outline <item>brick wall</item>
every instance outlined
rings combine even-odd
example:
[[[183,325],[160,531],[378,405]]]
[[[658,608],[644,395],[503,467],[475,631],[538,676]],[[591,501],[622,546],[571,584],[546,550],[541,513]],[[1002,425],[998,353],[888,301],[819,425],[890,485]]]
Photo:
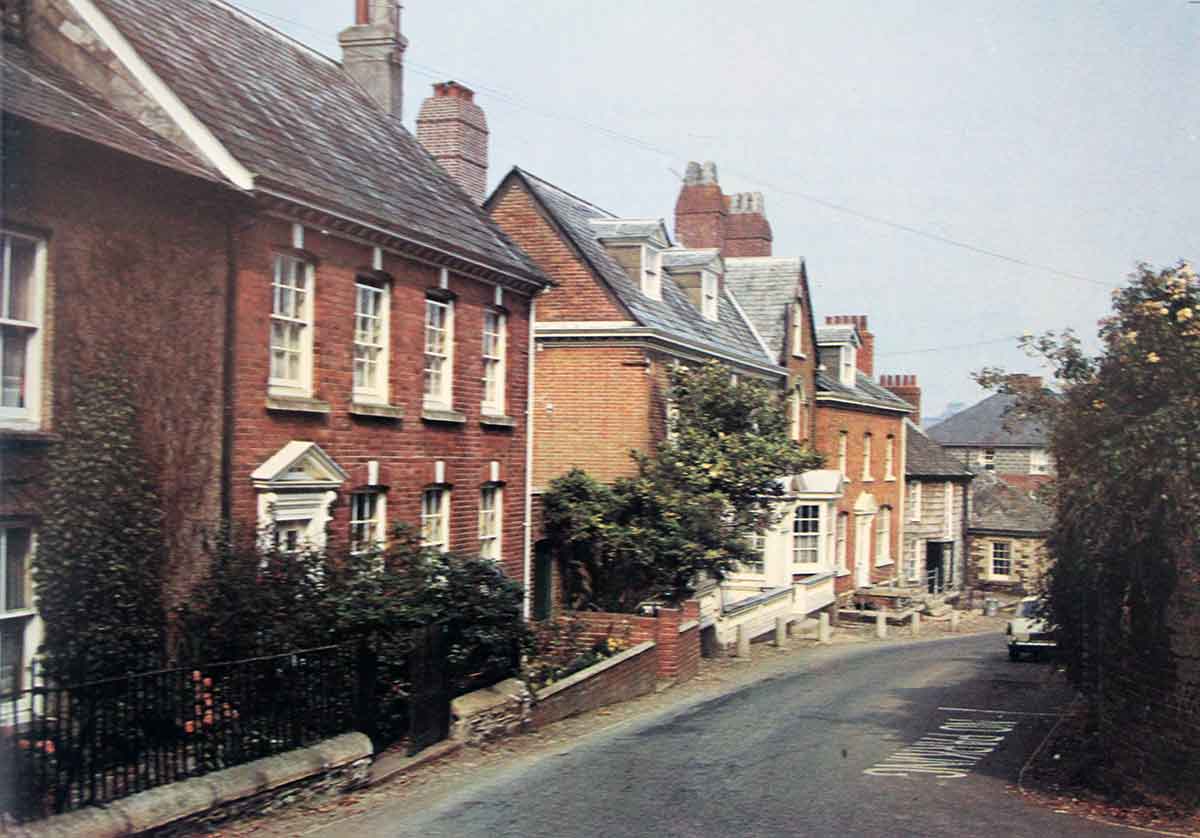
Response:
[[[530,726],[536,729],[570,716],[653,692],[656,686],[658,665],[658,649],[648,642],[567,678],[540,691],[530,710]]]
[[[854,506],[863,493],[871,493],[878,508],[889,507],[891,511],[890,548],[892,563],[880,566],[877,561],[873,523],[869,550],[870,574],[872,585],[897,577],[900,572],[902,520],[903,454],[902,420],[898,414],[887,414],[866,409],[858,410],[822,403],[816,412],[815,448],[825,457],[825,468],[838,468],[839,435],[844,431],[847,435],[847,480],[844,493],[837,506],[838,513],[848,513],[846,564],[851,573],[837,578],[836,589],[839,595],[855,588],[854,568],[856,545]],[[872,480],[863,480],[864,433],[872,433],[871,472]],[[885,480],[885,447],[888,435],[893,436],[893,480]]]
[[[698,626],[692,626],[682,633],[680,627],[699,620],[699,603],[690,599],[679,609],[660,608],[656,616],[650,616],[601,612],[567,612],[564,617],[583,626],[579,639],[588,647],[612,637],[627,645],[654,642],[658,647],[657,676],[663,678],[686,680],[695,675],[698,670],[700,654],[700,640]]]
[[[314,441],[351,475],[343,490],[365,483],[367,461],[380,462],[380,482],[386,485],[388,527],[400,521],[419,526],[422,491],[434,480],[433,463],[445,462],[445,482],[451,485],[449,547],[454,550],[477,553],[480,489],[489,479],[489,463],[498,461],[503,490],[502,565],[509,576],[523,582],[525,429],[528,359],[529,298],[506,290],[502,301],[508,310],[505,414],[517,420],[514,428],[481,425],[483,313],[494,301],[492,285],[450,273],[449,290],[457,295],[454,305],[453,408],[467,416],[464,424],[422,420],[425,294],[440,281],[437,269],[385,252],[382,269],[393,276],[390,294],[389,402],[405,411],[400,421],[351,415],[355,276],[372,262],[372,247],[309,227],[304,238],[305,249],[316,254],[314,332],[314,397],[329,403],[330,413],[319,415],[266,409],[273,265],[273,248],[291,242],[291,222],[262,214],[239,239],[237,308],[238,316],[233,485],[234,518],[245,527],[255,523],[258,498],[249,474],[290,440]],[[328,540],[332,548],[344,546],[348,537],[348,505],[344,495],[335,502]]]
[[[106,351],[116,355],[134,385],[130,394],[139,409],[143,445],[159,483],[172,550],[167,574],[171,604],[202,569],[198,532],[217,523],[220,502],[221,350],[224,337],[226,226],[236,200],[213,184],[167,171],[119,153],[64,135],[25,126],[26,135],[12,164],[26,174],[19,189],[4,190],[4,225],[43,237],[47,252],[43,363],[42,429],[52,433],[70,401],[73,382],[89,374],[97,357]],[[43,502],[47,440],[17,438],[0,431],[0,456],[5,460],[0,485],[0,516],[36,524]]]

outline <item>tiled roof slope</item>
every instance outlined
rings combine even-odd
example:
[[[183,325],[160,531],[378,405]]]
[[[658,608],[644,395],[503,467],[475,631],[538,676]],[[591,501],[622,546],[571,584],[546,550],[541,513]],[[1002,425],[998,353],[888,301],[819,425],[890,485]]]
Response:
[[[912,477],[952,479],[964,479],[972,477],[973,473],[937,443],[930,439],[914,424],[906,419],[906,455],[905,468],[906,476]]]
[[[668,335],[760,365],[776,361],[766,357],[759,342],[727,292],[719,301],[718,321],[707,321],[668,275],[663,277],[661,302],[645,296],[600,242],[590,222],[598,218],[617,218],[613,214],[587,202],[521,169],[513,169],[514,173],[520,177],[603,281],[609,285],[622,304],[638,324],[659,330]]]
[[[1018,398],[1011,394],[995,394],[926,430],[929,436],[943,445],[975,446],[984,445],[1000,445],[1045,447],[1047,440],[1046,429],[1038,419],[1019,417],[1013,409]]]
[[[1053,515],[1051,510],[1028,494],[1017,489],[988,472],[977,476],[973,486],[971,519],[968,527],[973,530],[997,531],[1039,535],[1046,533],[1053,523]]]
[[[839,378],[826,372],[819,372],[816,379],[818,393],[828,393],[836,397],[867,405],[896,410],[913,411],[913,406],[896,396],[888,390],[877,384],[868,376],[857,370],[855,387],[847,387],[841,384]],[[838,370],[838,359],[831,355],[832,349],[819,349],[818,353],[821,365],[829,369]]]
[[[222,179],[216,171],[186,150],[168,141],[109,104],[63,72],[14,43],[5,43],[0,51],[0,106],[4,111],[45,127],[74,135],[179,171],[213,180]]]
[[[794,299],[801,279],[802,259],[798,257],[756,257],[752,258],[726,258],[725,263],[725,281],[775,359],[782,359],[788,308]]]
[[[239,162],[255,176],[255,184],[307,199],[330,211],[375,224],[403,236],[457,255],[466,255],[498,270],[543,283],[542,274],[431,158],[397,118],[381,110],[339,64],[295,42],[241,12],[214,0],[95,0],[99,6],[155,72]]]

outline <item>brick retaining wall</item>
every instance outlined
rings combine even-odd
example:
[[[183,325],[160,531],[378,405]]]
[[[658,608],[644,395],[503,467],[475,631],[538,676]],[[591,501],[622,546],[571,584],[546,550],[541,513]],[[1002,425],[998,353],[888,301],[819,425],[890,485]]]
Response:
[[[658,646],[658,677],[683,681],[693,677],[698,670],[700,654],[700,634],[698,625],[685,628],[685,624],[697,622],[699,618],[699,603],[694,600],[687,600],[680,609],[659,608],[655,616],[601,612],[566,612],[563,617],[583,626],[579,639],[590,646],[610,638],[618,640],[630,645],[652,642]]]
[[[659,664],[657,648],[653,642],[645,642],[540,690],[529,711],[531,728],[536,729],[570,716],[653,692],[656,686]]]

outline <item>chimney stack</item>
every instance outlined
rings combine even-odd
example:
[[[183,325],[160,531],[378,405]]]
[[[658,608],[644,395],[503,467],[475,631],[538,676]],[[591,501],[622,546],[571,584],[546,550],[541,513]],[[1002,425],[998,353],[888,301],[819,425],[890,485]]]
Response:
[[[484,112],[474,101],[474,94],[472,90],[454,81],[433,84],[433,94],[422,103],[416,123],[418,140],[443,168],[471,197],[478,205],[483,203],[486,193],[489,130]]]
[[[826,325],[851,325],[855,326],[860,338],[861,345],[857,353],[857,366],[859,370],[869,377],[873,377],[873,363],[874,335],[868,329],[868,319],[866,315],[838,315],[826,317]]]
[[[1016,393],[1023,391],[1030,391],[1041,390],[1043,386],[1043,377],[1034,375],[1015,373],[1011,373],[1006,376],[1005,382],[1009,391]]]
[[[916,409],[909,417],[914,424],[921,425],[921,389],[916,375],[881,375],[879,381],[881,386],[891,392],[899,398],[911,404]]]
[[[403,55],[408,43],[400,29],[400,8],[396,0],[356,0],[355,25],[343,30],[338,37],[342,50],[344,70],[359,83],[379,106],[399,119],[402,115],[403,73]]]
[[[730,257],[764,257],[772,255],[772,230],[765,216],[764,201],[761,193],[738,193],[727,198],[728,215],[726,221],[724,255]]]
[[[712,248],[720,249],[724,255],[726,216],[726,202],[719,183],[716,164],[710,161],[702,165],[696,162],[688,162],[684,182],[677,200],[675,211],[675,234],[678,241],[686,247],[695,249]]]

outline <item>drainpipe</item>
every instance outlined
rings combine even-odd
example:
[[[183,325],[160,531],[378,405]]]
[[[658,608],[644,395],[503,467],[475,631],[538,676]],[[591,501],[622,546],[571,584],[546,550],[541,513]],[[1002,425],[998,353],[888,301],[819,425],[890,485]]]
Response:
[[[228,532],[232,525],[232,475],[233,469],[234,391],[237,296],[237,210],[230,204],[227,211],[225,228],[226,266],[224,325],[224,337],[222,355],[222,419],[220,465],[220,510],[221,522]]]
[[[524,533],[524,579],[523,614],[526,621],[530,619],[532,611],[532,479],[534,428],[534,385],[536,345],[535,336],[537,298],[544,291],[537,291],[530,298],[528,325],[526,417],[525,486]]]

